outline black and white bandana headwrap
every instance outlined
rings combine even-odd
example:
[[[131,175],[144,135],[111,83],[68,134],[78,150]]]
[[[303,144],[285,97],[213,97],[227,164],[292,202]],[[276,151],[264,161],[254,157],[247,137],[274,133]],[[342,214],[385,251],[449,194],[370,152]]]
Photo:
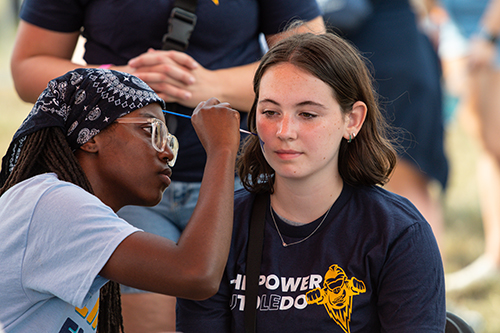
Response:
[[[0,176],[0,188],[5,181],[17,162],[22,147],[27,135],[48,127],[60,127],[66,134],[67,142],[74,151],[120,117],[152,103],[159,103],[164,110],[165,103],[148,85],[138,78],[130,74],[107,69],[80,68],[69,72],[62,76],[50,81],[46,89],[42,92],[28,116],[14,135],[6,155],[2,158],[2,168]]]

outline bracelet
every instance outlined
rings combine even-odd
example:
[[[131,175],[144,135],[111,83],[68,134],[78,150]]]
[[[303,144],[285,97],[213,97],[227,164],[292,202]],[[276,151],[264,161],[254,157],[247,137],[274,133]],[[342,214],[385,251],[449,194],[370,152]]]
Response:
[[[104,65],[100,65],[99,68],[104,69],[108,69],[114,65],[110,64],[102,64]]]
[[[478,35],[481,38],[493,44],[496,44],[498,41],[500,36],[491,34],[488,30],[483,27],[479,32]]]

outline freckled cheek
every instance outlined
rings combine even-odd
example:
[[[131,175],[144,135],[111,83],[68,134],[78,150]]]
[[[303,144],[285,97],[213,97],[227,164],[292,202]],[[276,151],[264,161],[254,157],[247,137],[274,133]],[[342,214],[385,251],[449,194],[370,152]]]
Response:
[[[272,124],[268,122],[264,121],[259,121],[257,118],[257,122],[256,124],[257,128],[257,132],[261,140],[265,141],[271,138],[276,132]]]
[[[329,159],[332,151],[336,149],[339,144],[340,144],[336,138],[337,137],[333,131],[331,126],[324,126],[321,131],[316,130],[311,133],[309,137],[312,139],[309,142],[310,147],[315,147],[312,148],[322,161],[323,160]]]

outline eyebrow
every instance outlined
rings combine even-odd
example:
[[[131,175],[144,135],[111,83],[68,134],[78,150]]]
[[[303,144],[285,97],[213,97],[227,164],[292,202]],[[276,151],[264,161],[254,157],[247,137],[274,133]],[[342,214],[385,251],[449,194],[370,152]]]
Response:
[[[317,106],[322,108],[326,108],[325,107],[323,104],[308,100],[295,104],[297,105],[295,106]],[[275,105],[277,106],[281,105],[279,103],[271,99],[270,99],[266,98],[268,99],[264,99],[258,102],[258,104],[266,103],[270,103]]]
[[[148,112],[140,112],[140,114],[138,115],[150,118],[154,118],[158,119],[158,117]]]
[[[165,119],[160,118],[157,116],[147,111],[141,111],[139,114],[140,117],[149,118],[153,118],[159,120],[163,122],[165,122]]]

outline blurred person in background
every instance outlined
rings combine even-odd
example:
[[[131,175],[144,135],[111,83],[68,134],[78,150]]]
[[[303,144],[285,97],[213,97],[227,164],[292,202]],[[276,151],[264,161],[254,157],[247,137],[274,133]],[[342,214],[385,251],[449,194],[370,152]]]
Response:
[[[342,36],[351,41],[372,63],[376,89],[380,96],[380,102],[386,118],[395,128],[402,129],[395,134],[401,147],[396,168],[386,188],[409,199],[420,211],[431,225],[442,250],[444,223],[440,194],[435,192],[436,182],[444,192],[448,178],[448,161],[444,151],[444,124],[442,110],[441,72],[440,63],[435,47],[426,33],[421,29],[420,19],[415,12],[415,4],[409,0],[366,0],[370,7],[361,22],[343,29],[337,22],[337,15],[328,12],[328,4],[335,0],[318,0],[320,7],[325,10],[324,19],[327,26],[339,31]]]
[[[465,43],[465,49],[457,48],[448,51],[446,58],[461,59],[465,61],[456,61],[455,72],[462,74],[463,85],[454,85],[460,100],[459,110],[462,124],[481,144],[482,148],[477,164],[479,195],[485,240],[485,246],[484,253],[468,266],[458,271],[446,275],[446,287],[448,291],[459,290],[498,275],[500,271],[500,136],[500,45],[499,41],[500,31],[500,0],[439,0],[449,17],[458,30]],[[455,81],[457,73],[449,73],[454,76],[447,81]]]

